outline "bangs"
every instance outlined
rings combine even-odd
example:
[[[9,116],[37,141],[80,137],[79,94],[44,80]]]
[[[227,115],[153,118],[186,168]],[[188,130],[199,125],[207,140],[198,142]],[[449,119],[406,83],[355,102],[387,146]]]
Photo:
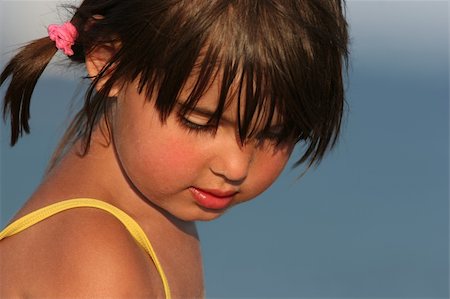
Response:
[[[184,115],[191,112],[214,81],[218,80],[220,88],[216,107],[208,123],[217,127],[224,111],[232,105],[236,105],[239,138],[242,143],[257,136],[261,132],[269,131],[273,124],[280,125],[277,143],[291,143],[304,142],[305,152],[295,165],[310,160],[309,166],[320,161],[326,150],[336,142],[340,127],[343,109],[342,64],[347,58],[346,46],[347,40],[346,31],[342,30],[343,18],[337,18],[332,10],[340,11],[337,2],[321,1],[322,6],[328,6],[329,13],[319,19],[310,17],[323,8],[310,1],[293,2],[289,5],[277,5],[277,1],[216,1],[181,1],[169,7],[160,7],[151,16],[147,10],[143,23],[119,34],[121,41],[128,46],[118,51],[112,62],[116,63],[111,81],[127,77],[130,82],[139,78],[139,92],[144,93],[148,99],[154,99],[163,123],[173,111],[177,103],[183,103],[180,113]],[[187,88],[188,80],[190,84],[188,97],[180,101],[181,92]]]
[[[235,57],[225,54],[219,44],[209,44],[205,52],[199,56],[199,63],[195,64],[188,80],[180,89],[177,97],[173,103],[181,103],[179,114],[183,116],[190,114],[207,91],[211,88],[212,84],[218,84],[218,91],[215,108],[209,118],[208,125],[218,127],[224,111],[230,109],[237,113],[236,124],[241,144],[245,143],[248,139],[258,138],[259,135],[271,130],[272,127],[277,126],[277,143],[296,143],[295,136],[299,136],[299,132],[295,131],[293,126],[289,126],[288,122],[285,118],[286,112],[284,103],[277,94],[278,90],[274,86],[282,87],[282,84],[275,84],[277,78],[268,78],[267,71],[262,69],[259,65],[244,65],[245,57]],[[161,111],[169,106],[165,98],[161,96],[162,85],[159,94],[162,107],[157,106],[161,113],[161,118],[163,122],[172,111],[174,107],[169,107],[166,114]],[[183,96],[179,95],[183,90]],[[156,103],[158,104],[158,97]]]

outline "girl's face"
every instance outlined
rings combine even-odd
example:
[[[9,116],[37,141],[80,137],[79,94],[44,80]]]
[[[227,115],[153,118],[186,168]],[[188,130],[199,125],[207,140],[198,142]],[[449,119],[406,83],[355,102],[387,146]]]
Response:
[[[270,134],[248,142],[242,147],[237,133],[236,118],[236,105],[231,104],[225,111],[216,132],[206,123],[216,107],[219,93],[219,82],[214,82],[199,101],[194,111],[184,117],[180,115],[179,109],[183,103],[183,97],[188,95],[188,90],[182,90],[179,104],[168,117],[165,123],[161,123],[159,112],[154,106],[154,100],[146,100],[145,93],[139,94],[137,90],[137,83],[130,84],[123,89],[118,98],[112,125],[112,135],[117,157],[127,179],[145,198],[174,216],[185,221],[210,220],[217,218],[232,206],[250,200],[268,188],[280,174],[286,164],[294,146],[293,144],[287,144],[276,147],[272,139],[277,133],[277,124],[274,122]]]

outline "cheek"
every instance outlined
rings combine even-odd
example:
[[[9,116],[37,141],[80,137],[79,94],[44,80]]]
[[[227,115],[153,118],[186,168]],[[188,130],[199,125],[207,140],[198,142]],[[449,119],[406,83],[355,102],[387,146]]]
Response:
[[[253,164],[252,175],[249,179],[252,183],[250,185],[252,189],[248,191],[250,195],[250,199],[260,194],[270,187],[279,176],[284,168],[290,156],[291,150],[285,150],[275,153],[277,154],[268,153],[264,152],[256,156]]]
[[[289,157],[290,156],[278,155],[274,157],[271,157],[271,159],[265,159],[263,160],[268,162],[264,163],[259,164],[261,165],[258,170],[260,180],[266,184],[272,184],[278,177],[284,168]]]
[[[137,182],[144,188],[153,188],[147,184],[150,181],[157,185],[159,189],[162,193],[169,193],[192,183],[191,181],[202,172],[202,168],[205,164],[205,147],[200,146],[195,135],[187,135],[186,132],[179,129],[176,124],[168,120],[167,125],[162,125],[158,120],[151,123],[145,134],[152,137],[135,143],[134,144],[133,152],[135,153],[134,157],[128,155],[127,163],[129,167],[128,175],[133,177],[133,181]],[[147,183],[141,180],[142,176],[147,179]],[[133,132],[142,132],[142,130],[133,130]],[[139,138],[135,135],[135,140]]]
[[[179,134],[171,134],[171,132],[165,132],[164,136],[155,144],[149,146],[152,153],[147,156],[148,163],[152,164],[157,160],[159,164],[163,164],[163,167],[166,167],[168,171],[175,175],[180,172],[184,174],[191,173],[196,171],[196,161],[201,161],[201,156],[196,149],[196,146],[189,143],[184,136],[180,136]]]

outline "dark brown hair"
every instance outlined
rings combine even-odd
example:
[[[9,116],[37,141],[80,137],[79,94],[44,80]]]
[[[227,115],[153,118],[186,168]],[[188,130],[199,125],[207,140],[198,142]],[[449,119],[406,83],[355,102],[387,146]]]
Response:
[[[305,151],[295,165],[309,160],[309,166],[319,163],[327,150],[334,146],[339,135],[344,108],[343,70],[347,67],[348,49],[348,36],[343,4],[340,0],[91,0],[85,0],[75,11],[71,22],[77,28],[79,35],[73,48],[75,54],[69,58],[74,62],[84,63],[85,55],[98,45],[119,41],[121,46],[111,59],[92,81],[86,93],[84,104],[68,128],[57,153],[79,139],[83,140],[87,153],[93,129],[101,118],[108,115],[111,101],[106,100],[116,82],[127,83],[139,78],[139,91],[145,93],[148,98],[157,91],[155,103],[163,122],[173,110],[180,92],[190,75],[196,73],[196,80],[182,113],[189,112],[209,86],[211,79],[218,75],[222,78],[218,107],[210,121],[217,125],[232,90],[237,88],[237,107],[243,107],[238,113],[238,126],[241,143],[256,136],[255,127],[268,129],[274,116],[279,115],[283,128],[279,141],[304,142]],[[11,116],[11,145],[15,144],[23,132],[29,133],[29,104],[35,84],[56,51],[54,43],[46,37],[34,41],[23,48],[7,65],[0,77],[0,86],[10,76],[11,80],[5,96],[3,111],[4,117]],[[97,83],[108,74],[109,78],[97,91]]]

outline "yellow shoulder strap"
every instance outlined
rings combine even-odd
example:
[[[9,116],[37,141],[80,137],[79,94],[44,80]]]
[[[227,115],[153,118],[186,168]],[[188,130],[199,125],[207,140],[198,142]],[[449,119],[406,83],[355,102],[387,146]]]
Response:
[[[122,223],[138,243],[150,256],[154,263],[161,278],[164,288],[166,298],[171,298],[168,282],[164,272],[151,244],[144,232],[137,222],[124,212],[116,207],[105,202],[99,200],[87,198],[76,198],[55,203],[37,210],[20,218],[9,225],[2,231],[0,233],[0,240],[12,236],[41,221],[55,214],[69,209],[83,207],[89,207],[101,209],[108,212],[113,215],[122,222]]]

